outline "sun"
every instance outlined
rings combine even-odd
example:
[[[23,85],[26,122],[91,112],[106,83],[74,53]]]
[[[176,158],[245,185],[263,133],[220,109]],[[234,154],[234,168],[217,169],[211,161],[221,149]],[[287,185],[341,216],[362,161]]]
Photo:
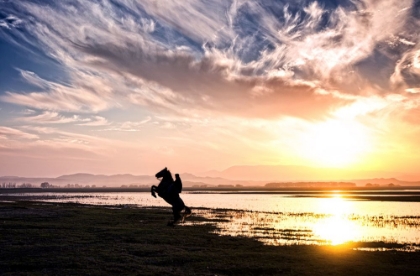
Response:
[[[364,126],[354,121],[336,120],[332,120],[314,125],[304,135],[302,143],[302,155],[312,163],[320,166],[337,167],[345,167],[359,162],[363,156],[363,155],[367,153],[370,147],[369,136]]]

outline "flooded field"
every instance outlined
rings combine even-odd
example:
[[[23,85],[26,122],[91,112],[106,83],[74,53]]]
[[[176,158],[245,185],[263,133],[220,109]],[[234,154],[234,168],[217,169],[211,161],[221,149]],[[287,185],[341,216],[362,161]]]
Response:
[[[252,237],[267,244],[276,245],[308,244],[325,245],[336,245],[348,242],[375,244],[374,250],[385,250],[420,251],[420,202],[392,200],[417,195],[418,191],[407,191],[406,193],[396,192],[381,192],[374,195],[370,193],[354,193],[335,192],[310,194],[290,193],[277,193],[273,194],[253,192],[241,193],[183,193],[182,197],[186,204],[193,208],[194,215],[206,217],[218,227],[215,232],[221,235],[242,236]],[[56,193],[10,194],[10,195],[49,202],[67,202],[100,205],[115,205],[123,207],[168,206],[162,199],[151,197],[150,193],[142,192],[105,192],[103,193]],[[358,247],[357,250],[373,250],[369,247]],[[186,221],[187,225],[198,223]]]

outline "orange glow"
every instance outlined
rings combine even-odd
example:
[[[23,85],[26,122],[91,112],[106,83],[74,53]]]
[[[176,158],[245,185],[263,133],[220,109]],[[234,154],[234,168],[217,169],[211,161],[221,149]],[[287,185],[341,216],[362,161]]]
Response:
[[[359,162],[362,156],[366,154],[370,149],[369,137],[364,127],[361,125],[353,121],[328,121],[314,125],[305,135],[302,139],[303,150],[302,155],[311,162],[316,165],[332,167],[341,167],[353,165]]]

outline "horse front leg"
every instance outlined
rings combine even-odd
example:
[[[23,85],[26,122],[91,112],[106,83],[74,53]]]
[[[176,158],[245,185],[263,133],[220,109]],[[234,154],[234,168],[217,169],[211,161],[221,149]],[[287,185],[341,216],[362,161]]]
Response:
[[[152,185],[151,190],[151,195],[156,198],[156,196],[155,192],[157,191],[158,187],[154,185]]]

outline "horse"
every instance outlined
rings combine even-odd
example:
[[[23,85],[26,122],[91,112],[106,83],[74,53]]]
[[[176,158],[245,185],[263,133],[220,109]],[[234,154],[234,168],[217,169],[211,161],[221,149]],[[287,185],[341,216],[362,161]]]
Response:
[[[158,186],[152,185],[151,190],[152,196],[156,198],[156,191],[158,196],[164,199],[168,203],[172,206],[172,208],[174,219],[173,221],[168,222],[168,226],[172,226],[180,220],[183,222],[187,216],[191,215],[191,209],[185,205],[183,201],[178,194],[182,192],[182,182],[179,176],[179,174],[175,174],[176,179],[174,180],[170,171],[166,167],[155,175],[156,179],[162,178]],[[184,209],[184,212],[181,216],[181,213]]]

